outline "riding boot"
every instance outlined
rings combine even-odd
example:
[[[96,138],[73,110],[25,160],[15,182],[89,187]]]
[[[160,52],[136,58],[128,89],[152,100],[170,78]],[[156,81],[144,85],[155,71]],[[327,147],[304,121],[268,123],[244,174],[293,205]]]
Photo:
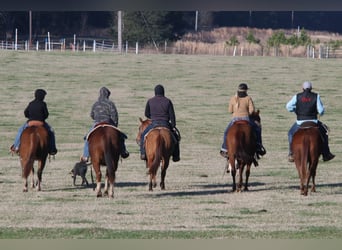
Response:
[[[57,150],[55,142],[55,136],[53,131],[51,130],[49,130],[50,145],[49,146],[49,154],[51,155],[55,155],[57,154]]]
[[[121,155],[122,159],[123,157],[124,159],[129,157],[129,153],[126,148],[124,143],[123,145]]]
[[[323,161],[327,161],[331,160],[336,156],[330,152],[330,149],[328,143],[328,134],[327,129],[322,125],[324,124],[320,122],[318,123],[320,132],[323,139],[323,146],[322,151]]]
[[[328,143],[328,136],[326,135],[323,142],[323,147],[322,151],[323,161],[327,161],[331,160],[336,156],[330,152],[330,149]]]
[[[175,145],[175,147],[173,151],[173,160],[174,162],[178,162],[180,159],[180,154],[179,143],[178,141]]]
[[[257,152],[256,152],[258,156],[262,156],[266,154],[266,150],[261,143],[259,144],[258,142],[257,147]]]
[[[146,159],[146,154],[144,146],[144,142],[142,140],[140,147],[140,159],[142,160],[146,160],[147,158]]]
[[[127,136],[121,133],[121,157],[125,159],[125,158],[129,157],[129,153],[126,148],[125,143],[125,138],[127,138]]]

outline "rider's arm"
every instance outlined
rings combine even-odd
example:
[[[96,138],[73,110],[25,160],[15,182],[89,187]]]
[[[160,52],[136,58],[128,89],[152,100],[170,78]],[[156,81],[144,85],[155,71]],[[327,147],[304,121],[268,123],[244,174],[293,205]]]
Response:
[[[297,97],[295,94],[290,101],[286,104],[286,109],[290,112],[294,112],[296,108]]]
[[[317,103],[316,101],[317,105],[317,111],[320,116],[324,115],[325,109],[320,97],[318,93],[317,98]]]

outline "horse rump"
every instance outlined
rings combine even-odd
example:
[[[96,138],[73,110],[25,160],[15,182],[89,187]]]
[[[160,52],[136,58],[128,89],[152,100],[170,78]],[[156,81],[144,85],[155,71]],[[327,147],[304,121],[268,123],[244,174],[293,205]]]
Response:
[[[319,159],[322,149],[322,139],[318,128],[316,124],[311,125],[305,124],[307,125],[301,127],[294,135],[292,141],[291,148],[292,148],[295,165],[300,179],[300,193],[305,196],[308,194],[310,179],[312,179],[312,186],[311,191],[314,192],[316,191],[315,186],[315,182],[316,170],[318,165]]]

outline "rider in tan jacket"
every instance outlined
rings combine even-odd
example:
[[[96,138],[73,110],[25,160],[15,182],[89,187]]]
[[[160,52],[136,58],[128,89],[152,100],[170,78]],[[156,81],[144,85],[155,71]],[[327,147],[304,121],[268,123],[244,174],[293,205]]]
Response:
[[[228,157],[227,150],[226,139],[228,130],[234,122],[240,120],[244,120],[248,121],[253,128],[256,134],[257,140],[257,154],[262,155],[266,154],[266,149],[262,146],[261,133],[261,127],[259,126],[253,121],[249,119],[249,115],[250,115],[255,111],[255,107],[252,99],[247,93],[248,87],[246,83],[239,84],[237,94],[230,98],[228,108],[228,112],[231,113],[233,118],[228,125],[224,133],[223,143],[221,148],[220,153],[223,157]]]

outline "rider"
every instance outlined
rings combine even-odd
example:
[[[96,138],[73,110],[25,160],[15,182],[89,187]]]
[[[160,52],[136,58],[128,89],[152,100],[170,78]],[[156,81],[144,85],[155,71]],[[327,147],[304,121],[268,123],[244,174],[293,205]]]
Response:
[[[108,88],[102,87],[99,92],[99,96],[97,101],[93,104],[90,115],[94,122],[90,130],[91,131],[97,124],[102,122],[106,122],[116,127],[118,126],[118,113],[115,104],[109,98],[111,93]],[[81,156],[81,162],[88,162],[89,158],[89,144],[86,136],[84,137],[85,141],[84,145],[83,156]],[[121,133],[122,138],[122,147],[121,157],[126,158],[130,155],[126,148],[124,141],[127,137],[125,134]]]
[[[173,152],[173,161],[176,162],[180,160],[179,139],[177,132],[176,125],[176,119],[173,105],[172,101],[168,98],[164,96],[164,88],[161,84],[156,85],[154,90],[155,96],[149,99],[146,104],[145,111],[145,116],[153,121],[146,129],[145,129],[141,135],[140,145],[141,159],[146,160],[145,150],[144,145],[144,138],[147,133],[153,128],[158,126],[162,126],[171,129],[173,135],[174,135],[176,143],[175,148]]]
[[[318,120],[318,115],[322,116],[324,114],[325,110],[324,106],[321,100],[320,95],[312,91],[312,82],[305,81],[302,86],[303,92],[297,94],[293,96],[291,100],[286,104],[286,109],[290,112],[295,112],[297,116],[297,119],[288,132],[289,149],[288,162],[294,162],[293,154],[291,148],[292,139],[295,132],[299,129],[300,125],[304,122],[310,121],[318,124],[321,135],[323,139],[323,149],[322,151],[323,161],[328,161],[336,157],[330,151],[328,143],[328,135],[326,127],[322,122]]]
[[[233,117],[224,132],[223,143],[220,152],[221,156],[226,158],[228,157],[226,141],[227,135],[229,129],[235,121],[244,120],[248,121],[253,128],[256,134],[257,144],[257,149],[256,151],[257,155],[265,155],[266,151],[262,144],[261,133],[261,126],[256,124],[255,122],[249,119],[249,115],[250,115],[255,111],[255,107],[252,98],[247,94],[248,86],[246,83],[241,83],[238,87],[237,93],[230,99],[228,107],[228,112],[231,113]]]
[[[30,125],[28,123],[31,121],[38,121],[43,122],[43,126],[47,129],[49,137],[49,155],[53,155],[57,154],[57,151],[55,143],[55,136],[53,130],[50,126],[45,120],[48,118],[49,114],[48,110],[47,105],[44,101],[45,95],[48,93],[43,89],[36,89],[34,95],[35,99],[29,103],[24,112],[25,117],[28,118],[27,122],[19,128],[18,132],[15,138],[14,143],[10,148],[10,152],[18,154],[19,150],[20,140],[21,135],[25,128],[26,128]]]

